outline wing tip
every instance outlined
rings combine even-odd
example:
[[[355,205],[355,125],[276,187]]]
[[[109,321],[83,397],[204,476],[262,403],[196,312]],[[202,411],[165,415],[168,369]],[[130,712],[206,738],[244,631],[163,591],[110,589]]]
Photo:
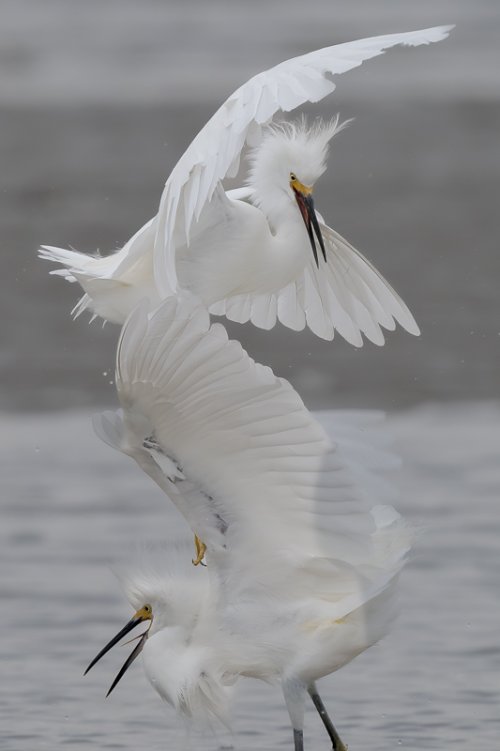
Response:
[[[419,36],[414,39],[403,40],[402,44],[405,46],[418,46],[425,44],[435,43],[446,39],[455,27],[455,24],[450,24],[441,26],[431,27],[414,32],[412,33]]]
[[[394,320],[396,322],[408,333],[414,336],[421,336],[421,331],[413,315],[407,306],[401,298],[397,295],[397,301],[399,304],[399,310],[391,313]]]
[[[122,439],[124,430],[123,419],[123,414],[121,410],[115,411],[106,411],[92,415],[92,423],[95,434],[105,443],[116,450],[121,450]]]
[[[421,331],[418,325],[414,319],[412,319],[412,321],[408,323],[404,326],[405,330],[410,334],[417,337],[421,336]]]

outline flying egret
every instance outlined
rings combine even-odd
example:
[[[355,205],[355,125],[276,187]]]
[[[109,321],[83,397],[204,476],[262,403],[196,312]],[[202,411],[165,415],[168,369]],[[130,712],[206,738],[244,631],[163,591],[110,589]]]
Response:
[[[122,331],[117,351],[116,384],[122,409],[95,417],[95,429],[104,441],[128,455],[165,491],[206,546],[207,570],[193,570],[192,586],[184,578],[135,578],[124,588],[136,614],[91,663],[91,668],[115,643],[142,621],[150,623],[112,685],[112,689],[142,650],[146,675],[159,694],[187,715],[203,712],[224,718],[227,697],[224,689],[241,676],[280,681],[293,728],[295,751],[303,750],[303,716],[305,700],[309,692],[337,751],[345,748],[323,706],[314,682],[344,665],[385,635],[393,617],[396,582],[409,547],[409,531],[392,507],[378,503],[385,494],[374,471],[387,460],[385,451],[371,445],[357,418],[336,416],[335,444],[289,384],[249,358],[238,342],[229,340],[221,324],[210,325],[208,311],[183,295],[165,300],[153,313],[143,304],[132,313]]]
[[[415,336],[420,332],[408,308],[377,270],[315,212],[312,195],[315,182],[324,171],[329,141],[339,129],[337,120],[308,128],[304,123],[278,125],[273,119],[279,112],[290,112],[306,102],[317,102],[336,89],[332,78],[397,45],[417,46],[446,39],[451,25],[417,31],[385,35],[332,46],[284,62],[251,78],[225,101],[190,144],[166,182],[157,215],[144,225],[122,248],[111,256],[95,258],[79,252],[47,246],[40,248],[40,257],[63,264],[64,268],[54,272],[73,282],[78,281],[86,292],[74,309],[75,316],[87,309],[111,322],[122,323],[141,298],[148,297],[153,306],[182,287],[198,295],[212,313],[242,323],[247,321],[268,330],[278,321],[296,331],[308,326],[315,334],[330,341],[336,331],[354,346],[362,346],[362,334],[378,345],[385,343],[381,327],[393,331],[397,322]],[[237,175],[242,153],[250,155],[250,170],[246,188],[225,192],[221,181]]]

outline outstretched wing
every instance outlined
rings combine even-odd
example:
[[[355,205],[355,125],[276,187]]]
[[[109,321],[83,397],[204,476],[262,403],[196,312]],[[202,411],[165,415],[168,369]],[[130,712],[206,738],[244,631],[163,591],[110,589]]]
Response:
[[[124,326],[118,349],[116,383],[124,414],[106,417],[100,431],[105,440],[133,457],[178,506],[194,530],[208,546],[210,561],[225,579],[237,577],[240,586],[247,575],[251,581],[272,575],[267,569],[275,557],[286,557],[295,568],[297,561],[333,557],[344,566],[356,566],[373,559],[372,535],[379,522],[368,512],[366,503],[367,469],[355,470],[361,456],[373,456],[355,422],[338,417],[339,436],[347,436],[345,449],[333,443],[319,422],[311,415],[289,383],[276,377],[270,369],[254,362],[237,342],[229,340],[221,324],[210,325],[208,314],[189,299],[169,298],[150,314],[144,306],[135,311]]]
[[[409,309],[396,292],[371,263],[346,240],[331,228],[320,221],[327,257],[327,263],[321,261],[318,269],[312,258],[299,277],[277,292],[238,295],[216,303],[209,308],[213,315],[225,315],[228,319],[241,323],[249,321],[260,328],[271,329],[278,319],[282,324],[294,330],[301,330],[307,326],[316,335],[327,340],[332,340],[336,331],[354,346],[363,346],[362,333],[376,345],[384,345],[384,337],[381,327],[394,331],[397,322],[411,334],[419,335],[419,329]]]
[[[336,89],[331,77],[357,67],[364,61],[381,54],[387,49],[398,44],[413,46],[439,41],[445,38],[453,26],[443,26],[418,31],[385,35],[332,46],[286,61],[253,77],[230,96],[200,131],[174,168],[166,183],[161,200],[155,248],[155,278],[162,297],[166,296],[177,288],[174,252],[176,243],[189,244],[190,225],[199,217],[205,203],[209,201],[217,184],[227,176],[235,176],[238,170],[240,155],[245,144],[255,145],[260,137],[260,129],[279,111],[289,112],[305,102],[317,102]]]

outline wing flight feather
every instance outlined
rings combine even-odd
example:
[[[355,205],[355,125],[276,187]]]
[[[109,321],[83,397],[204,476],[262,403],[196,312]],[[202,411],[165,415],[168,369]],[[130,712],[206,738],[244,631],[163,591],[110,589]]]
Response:
[[[327,340],[333,339],[335,331],[355,346],[363,346],[362,333],[376,345],[384,345],[384,337],[381,327],[394,331],[397,322],[410,333],[418,335],[419,329],[409,309],[391,286],[367,259],[340,235],[325,224],[320,223],[327,254],[327,263],[321,263],[319,270],[312,259],[298,278],[278,292],[232,297],[211,307],[210,312],[215,315],[225,315],[228,319],[241,323],[251,320],[254,325],[266,329],[273,327],[277,317],[284,326],[300,331],[306,325],[318,336]]]
[[[346,435],[346,451],[334,444],[318,421],[311,415],[288,382],[275,376],[270,368],[255,363],[236,341],[229,340],[221,324],[210,324],[209,316],[192,297],[168,298],[152,313],[144,305],[135,310],[124,326],[118,349],[116,383],[123,411],[111,419],[108,414],[98,427],[102,438],[134,457],[139,464],[174,501],[196,533],[208,544],[214,566],[226,565],[240,573],[246,561],[260,555],[267,560],[280,550],[299,557],[333,556],[355,565],[360,556],[371,554],[372,517],[366,512],[366,500],[378,449],[370,451],[355,419],[339,417],[339,439]],[[371,458],[367,468],[362,468],[359,458]]]

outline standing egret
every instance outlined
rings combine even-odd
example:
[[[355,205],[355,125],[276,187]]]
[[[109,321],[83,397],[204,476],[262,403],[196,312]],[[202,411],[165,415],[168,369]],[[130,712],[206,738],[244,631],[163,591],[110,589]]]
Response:
[[[341,667],[385,635],[394,615],[394,599],[397,579],[409,547],[409,531],[392,507],[378,503],[383,491],[373,470],[387,459],[384,451],[372,447],[355,420],[338,415],[335,444],[308,410],[290,384],[250,358],[237,341],[231,341],[220,324],[210,325],[208,312],[183,294],[166,300],[151,313],[145,304],[138,307],[125,323],[117,349],[116,383],[121,409],[95,417],[96,431],[107,443],[130,456],[165,491],[206,546],[207,567],[191,587],[187,580],[136,578],[124,588],[136,614],[92,662],[89,669],[121,638],[144,620],[150,623],[112,685],[112,689],[142,650],[146,674],[158,693],[188,715],[202,711],[224,718],[227,686],[241,676],[280,681],[293,728],[295,751],[303,750],[303,717],[305,700],[309,692],[337,751],[345,749],[319,697],[315,681]]]
[[[321,49],[282,63],[251,78],[225,101],[190,144],[166,182],[157,215],[142,227],[120,251],[101,259],[74,251],[42,246],[40,257],[63,264],[64,268],[55,272],[71,282],[78,281],[86,292],[74,309],[76,315],[87,309],[111,322],[122,323],[141,298],[148,297],[152,306],[183,287],[198,295],[210,312],[242,323],[248,321],[261,328],[271,329],[279,319],[285,326],[299,331],[307,325],[316,335],[331,341],[335,330],[354,346],[362,346],[362,334],[378,345],[385,343],[381,327],[393,331],[397,322],[415,336],[420,332],[408,308],[374,267],[315,212],[312,197],[314,183],[324,171],[329,141],[339,129],[337,120],[308,128],[304,123],[278,125],[272,121],[278,112],[290,112],[306,102],[317,102],[336,89],[331,77],[343,73],[397,45],[417,46],[446,39],[451,26],[379,36]],[[247,187],[225,192],[221,181],[237,174],[242,153],[248,153],[251,164]]]

